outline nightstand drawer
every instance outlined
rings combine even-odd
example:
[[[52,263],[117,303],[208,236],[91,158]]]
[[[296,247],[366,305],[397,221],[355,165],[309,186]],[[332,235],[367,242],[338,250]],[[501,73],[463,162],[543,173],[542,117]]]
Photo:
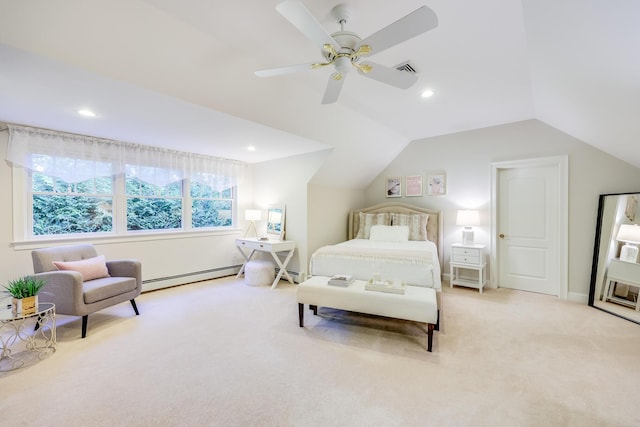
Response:
[[[469,248],[457,247],[453,247],[452,250],[452,254],[455,256],[459,255],[462,256],[467,256],[478,257],[478,259],[481,255],[481,249],[477,248]]]
[[[242,247],[244,247],[261,251],[271,251],[271,245],[269,242],[255,241],[241,240],[239,238],[237,244]]]
[[[481,259],[479,254],[476,255],[478,256],[472,256],[463,254],[459,254],[454,251],[452,258],[452,261],[455,262],[471,264],[480,264]]]

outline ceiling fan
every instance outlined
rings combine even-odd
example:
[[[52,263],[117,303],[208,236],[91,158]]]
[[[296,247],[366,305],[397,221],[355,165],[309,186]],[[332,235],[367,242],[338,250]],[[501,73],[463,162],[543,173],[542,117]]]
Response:
[[[321,104],[336,103],[347,74],[353,68],[360,74],[386,84],[403,89],[411,87],[418,79],[416,75],[368,61],[360,61],[361,57],[371,56],[432,29],[438,26],[438,20],[435,12],[426,6],[421,7],[364,39],[352,32],[344,30],[344,25],[351,16],[351,10],[344,4],[337,5],[332,10],[333,15],[341,26],[341,30],[330,34],[299,0],[286,0],[276,5],[276,10],[301,32],[320,48],[324,61],[256,71],[256,76],[265,77],[294,73],[333,65],[335,70],[330,77]]]

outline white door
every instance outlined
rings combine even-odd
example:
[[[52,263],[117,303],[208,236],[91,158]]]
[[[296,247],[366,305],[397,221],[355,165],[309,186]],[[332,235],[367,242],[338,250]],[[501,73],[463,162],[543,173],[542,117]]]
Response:
[[[502,287],[566,297],[566,278],[564,274],[567,255],[561,250],[566,244],[566,233],[563,217],[563,208],[565,193],[561,187],[562,176],[557,163],[535,162],[533,164],[497,169],[497,188],[495,193],[497,197],[497,240],[498,286]]]

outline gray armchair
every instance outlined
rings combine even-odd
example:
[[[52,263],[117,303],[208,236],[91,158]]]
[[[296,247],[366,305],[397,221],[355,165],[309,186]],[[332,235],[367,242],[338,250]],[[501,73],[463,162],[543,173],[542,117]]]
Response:
[[[107,307],[129,300],[136,314],[139,314],[134,298],[141,293],[141,263],[136,260],[115,260],[106,262],[109,277],[98,278],[83,282],[82,274],[78,271],[64,270],[59,271],[53,263],[55,261],[67,262],[84,260],[98,256],[94,246],[86,244],[45,248],[32,251],[32,257],[35,277],[46,281],[46,285],[39,294],[39,302],[54,302],[57,314],[77,316],[82,316],[82,338],[86,338],[88,315]]]

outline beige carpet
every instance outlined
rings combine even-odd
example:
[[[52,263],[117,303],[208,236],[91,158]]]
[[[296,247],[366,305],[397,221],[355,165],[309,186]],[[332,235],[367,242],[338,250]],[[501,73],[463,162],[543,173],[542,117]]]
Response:
[[[88,338],[80,340],[80,319],[58,316],[58,350],[51,357],[25,369],[0,374],[0,426],[468,426],[640,426],[640,326],[584,305],[557,301],[554,297],[506,290],[488,290],[482,295],[473,289],[445,288],[443,330],[434,336],[434,353],[426,352],[426,335],[422,325],[322,309],[317,317],[306,309],[306,328],[298,328],[295,286],[282,282],[277,289],[247,286],[233,277],[144,294],[137,301],[142,316],[135,317],[129,303],[89,316]]]

